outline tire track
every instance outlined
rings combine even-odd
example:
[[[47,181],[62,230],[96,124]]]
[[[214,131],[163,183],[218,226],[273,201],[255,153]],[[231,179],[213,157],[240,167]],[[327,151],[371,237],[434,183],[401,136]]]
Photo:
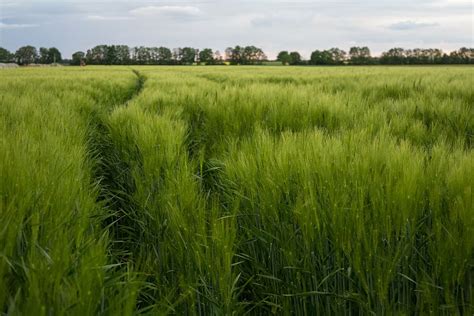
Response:
[[[87,139],[89,158],[93,164],[92,181],[98,190],[97,200],[98,206],[104,209],[104,213],[101,219],[102,225],[109,232],[110,250],[112,255],[111,264],[121,264],[129,261],[134,248],[133,244],[139,240],[139,227],[137,227],[136,206],[132,197],[135,190],[135,184],[130,171],[130,167],[124,159],[112,136],[109,121],[110,115],[118,108],[126,106],[141,94],[147,78],[136,70],[132,70],[136,77],[135,87],[128,97],[123,103],[105,108],[109,110],[95,109],[90,115],[90,132]]]

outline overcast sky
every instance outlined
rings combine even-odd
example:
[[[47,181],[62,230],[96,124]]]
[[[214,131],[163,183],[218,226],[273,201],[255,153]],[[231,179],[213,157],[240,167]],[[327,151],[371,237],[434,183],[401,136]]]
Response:
[[[272,58],[281,50],[298,50],[307,58],[314,49],[337,47],[347,50],[351,46],[369,46],[375,55],[392,47],[421,48],[436,47],[448,51],[464,46],[474,47],[473,0],[299,0],[291,1],[269,0],[180,0],[175,1],[145,0],[0,0],[0,46],[13,51],[25,44],[59,48],[67,58],[77,50],[86,50],[98,44],[117,44],[177,47],[190,46],[198,48],[209,47],[223,51],[230,45],[253,45],[261,47]]]

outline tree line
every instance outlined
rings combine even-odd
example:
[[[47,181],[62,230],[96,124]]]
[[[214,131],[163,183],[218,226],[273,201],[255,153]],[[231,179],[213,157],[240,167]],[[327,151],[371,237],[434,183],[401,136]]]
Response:
[[[218,65],[226,63],[251,65],[260,64],[268,59],[262,49],[255,46],[242,46],[228,47],[223,56],[219,51],[215,51],[210,48],[200,49],[190,47],[176,48],[172,49],[165,47],[129,47],[126,45],[98,45],[84,52],[80,51],[73,53],[71,60],[63,60],[61,54],[57,48],[40,48],[39,51],[33,46],[26,46],[19,48],[14,54],[0,47],[0,62],[14,62],[24,65],[32,64],[36,63],[47,64],[64,62],[73,65],[89,64],[94,65],[191,65],[196,63],[210,65]]]
[[[351,47],[349,52],[336,48],[332,48],[328,50],[317,50],[313,51],[309,60],[303,60],[298,52],[281,51],[276,59],[284,64],[295,65],[302,65],[306,64],[313,65],[373,65],[377,64],[386,65],[412,65],[435,64],[470,64],[474,63],[474,49],[464,47],[452,52],[448,54],[439,49],[419,49],[421,48],[412,49],[394,48],[382,53],[380,57],[372,57],[369,47]]]
[[[15,62],[22,65],[37,63],[46,64],[59,63],[75,65],[89,64],[94,65],[190,65],[194,64],[217,65],[229,64],[238,65],[258,65],[269,60],[262,49],[255,46],[242,46],[228,47],[223,54],[210,48],[199,49],[190,47],[176,48],[172,49],[165,47],[130,47],[126,45],[99,45],[85,51],[74,52],[71,59],[63,59],[60,51],[56,47],[46,48],[42,47],[38,50],[31,45],[21,47],[13,53],[4,48],[0,47],[0,62]],[[298,51],[281,51],[275,59],[285,65],[410,65],[433,64],[472,64],[474,60],[474,49],[463,47],[448,54],[439,49],[413,49],[393,48],[383,53],[378,57],[372,56],[369,47],[351,47],[348,52],[337,48],[313,51],[309,60],[304,60]]]
[[[199,49],[190,47],[178,48],[170,49],[166,47],[145,47],[143,46],[130,48],[125,45],[98,45],[85,53],[80,51],[72,54],[72,64],[77,65],[83,62],[96,65],[128,65],[132,64],[141,65],[191,65],[196,63],[200,64],[213,65],[225,64],[226,61],[232,64],[260,64],[267,59],[262,49],[254,46],[237,46],[227,48],[224,56],[218,51],[214,51],[210,48]]]
[[[46,64],[60,63],[63,61],[61,53],[58,49],[54,47],[48,48],[42,47],[38,50],[32,46],[28,45],[19,48],[15,53],[10,53],[7,49],[0,47],[0,62],[15,62],[22,65],[25,64],[31,64],[35,63]]]

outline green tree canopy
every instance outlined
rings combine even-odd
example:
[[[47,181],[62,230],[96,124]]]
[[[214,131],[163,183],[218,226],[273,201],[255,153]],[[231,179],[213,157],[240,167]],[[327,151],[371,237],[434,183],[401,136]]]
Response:
[[[404,64],[406,61],[406,54],[404,49],[402,48],[393,48],[388,51],[383,53],[380,59],[380,63],[385,64]]]
[[[289,54],[290,59],[289,63],[292,65],[298,65],[302,63],[302,58],[299,52],[295,51],[294,51]]]
[[[38,61],[42,64],[47,64],[58,63],[62,61],[62,57],[60,52],[57,48],[53,47],[51,48],[47,48],[41,47],[39,50],[39,57]]]
[[[199,52],[199,60],[201,63],[210,64],[214,64],[215,58],[214,60],[214,55],[213,50],[209,48],[205,48]]]
[[[345,51],[338,48],[331,48],[329,51],[329,52],[331,56],[331,63],[329,64],[338,65],[343,64],[346,59],[347,54]]]
[[[21,47],[16,51],[15,56],[16,61],[20,64],[25,64],[25,65],[33,63],[35,63],[38,58],[38,53],[36,48],[32,46],[28,45],[29,46],[25,46]]]
[[[196,59],[197,51],[195,48],[188,47],[184,47],[182,50],[182,55],[181,62],[184,64],[192,64],[194,63]]]
[[[277,56],[277,61],[279,61],[284,65],[290,64],[291,60],[290,53],[289,55],[288,51],[281,51]]]
[[[81,65],[81,62],[85,60],[85,53],[81,51],[79,51],[72,54],[72,60],[71,64],[74,65]]]
[[[62,56],[60,51],[55,47],[51,47],[48,51],[48,63],[58,63],[62,61]]]
[[[324,51],[316,50],[312,52],[310,59],[310,64],[317,65],[330,65],[332,62],[332,57],[329,51],[325,50]]]
[[[360,65],[366,64],[370,64],[371,62],[371,53],[369,48],[367,47],[351,47],[349,51],[349,56],[351,64]]]
[[[0,62],[11,62],[14,58],[13,54],[9,51],[6,49],[2,47],[0,47]]]
[[[172,53],[170,49],[165,47],[159,47],[158,50],[158,63],[161,64],[170,64],[172,61]]]
[[[49,51],[47,48],[41,47],[40,46],[39,53],[39,62],[42,64],[46,64],[48,63]]]

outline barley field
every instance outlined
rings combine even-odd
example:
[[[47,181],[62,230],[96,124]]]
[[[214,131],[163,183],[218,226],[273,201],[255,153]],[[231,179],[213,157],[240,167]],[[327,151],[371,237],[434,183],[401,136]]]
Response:
[[[472,191],[474,179],[474,67],[446,67],[86,67],[82,68],[8,69],[0,71],[0,307],[1,315],[268,315],[470,315],[474,310],[474,208]]]

